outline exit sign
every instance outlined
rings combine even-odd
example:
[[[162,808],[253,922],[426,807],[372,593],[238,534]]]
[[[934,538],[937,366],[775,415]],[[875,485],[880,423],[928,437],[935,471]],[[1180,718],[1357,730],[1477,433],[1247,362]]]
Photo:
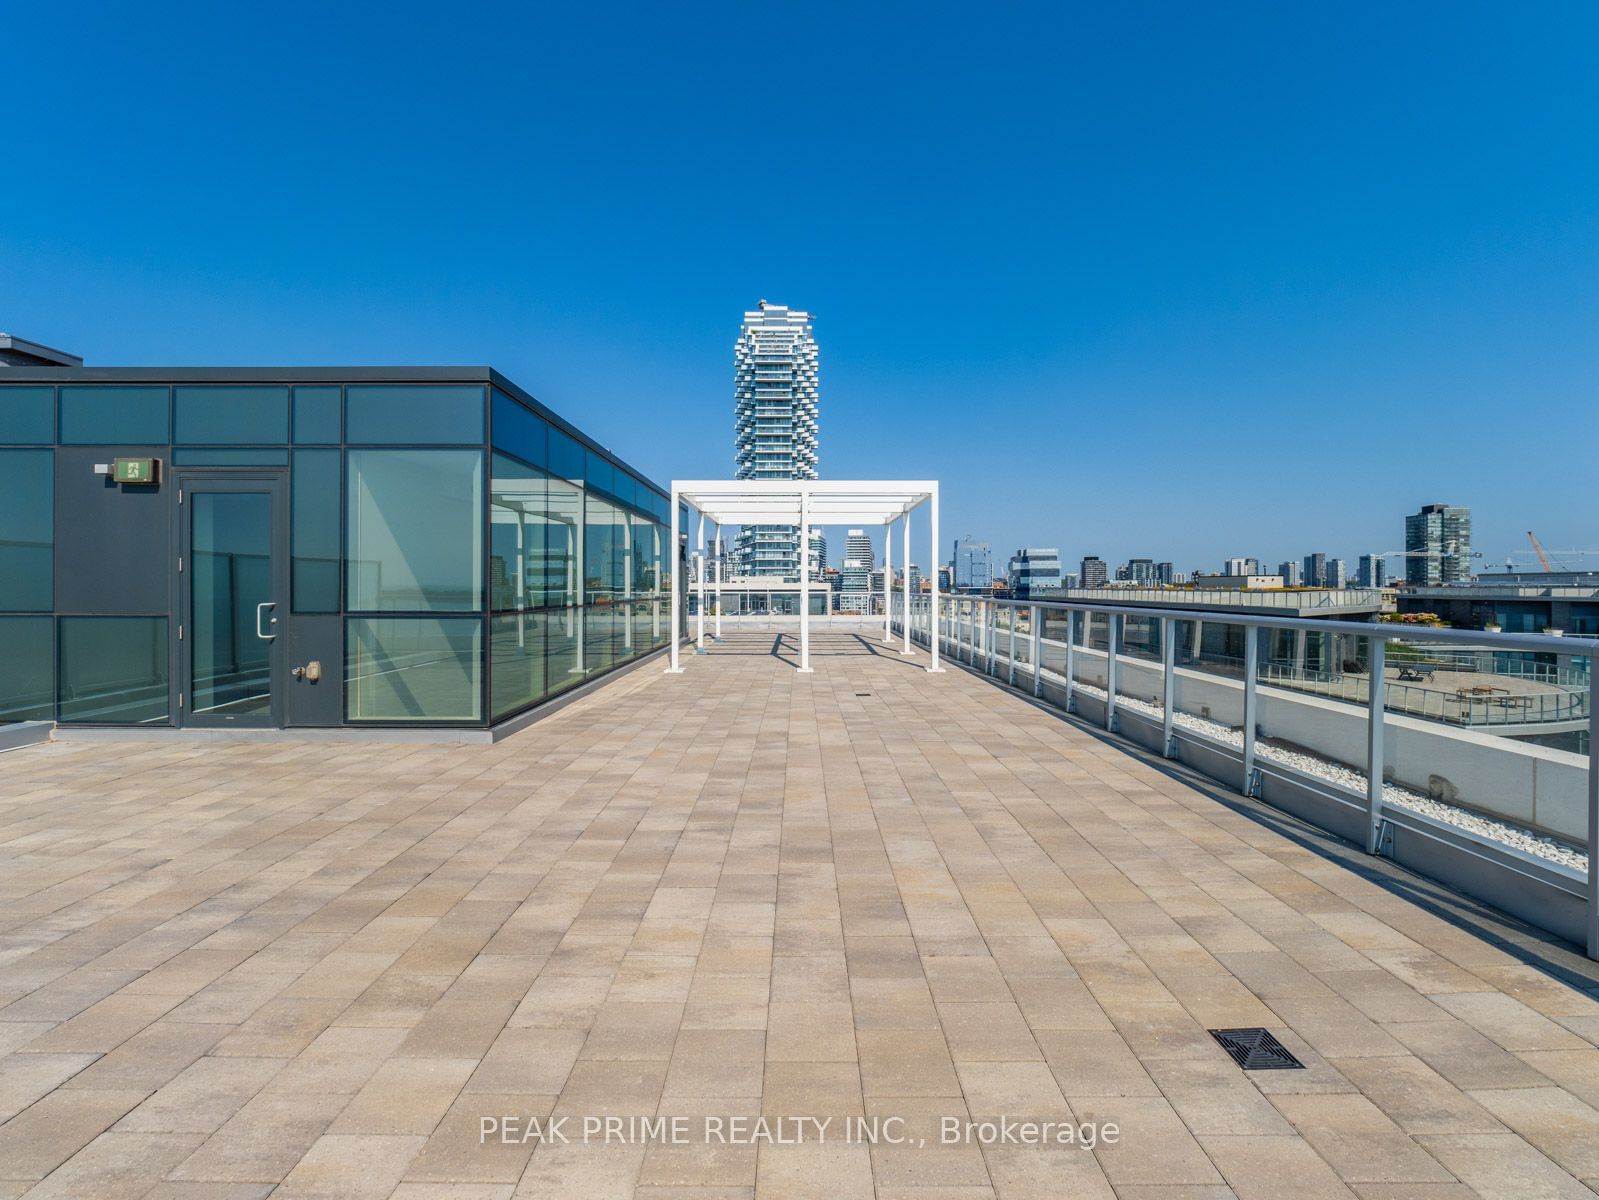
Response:
[[[127,484],[150,484],[158,482],[159,460],[151,458],[116,458],[113,462],[113,473],[115,482]]]

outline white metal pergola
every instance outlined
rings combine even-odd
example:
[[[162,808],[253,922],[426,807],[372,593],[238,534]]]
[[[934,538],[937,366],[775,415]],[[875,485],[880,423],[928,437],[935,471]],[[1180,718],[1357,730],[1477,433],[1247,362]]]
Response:
[[[693,567],[698,595],[697,646],[703,652],[706,633],[706,523],[715,526],[713,537],[720,541],[724,527],[732,525],[787,525],[799,528],[803,565],[798,583],[800,618],[800,672],[810,672],[810,535],[813,527],[823,525],[884,526],[885,591],[892,576],[892,526],[900,521],[904,566],[910,566],[911,512],[925,504],[929,507],[931,611],[937,612],[939,526],[938,481],[673,480],[671,503],[671,545],[675,548],[681,544],[680,509],[685,504],[698,515]],[[678,631],[681,619],[682,594],[674,577],[671,602],[670,673],[680,672]],[[901,654],[912,654],[910,574],[905,570]],[[718,604],[713,636],[720,637],[720,577],[712,580],[712,593]],[[885,603],[883,642],[891,643],[892,602]],[[929,672],[940,672],[937,638],[931,638]]]

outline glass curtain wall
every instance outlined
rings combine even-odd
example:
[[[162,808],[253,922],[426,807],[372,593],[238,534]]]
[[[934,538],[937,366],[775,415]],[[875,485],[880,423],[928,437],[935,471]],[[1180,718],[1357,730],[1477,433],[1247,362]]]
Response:
[[[125,456],[152,456],[167,463],[158,486],[110,499],[119,520],[142,513],[126,552],[157,581],[172,568],[178,471],[278,470],[289,485],[288,530],[265,535],[290,564],[286,617],[341,621],[344,646],[343,717],[348,723],[485,724],[519,711],[667,643],[667,500],[651,486],[513,396],[485,382],[152,382],[147,376],[126,382],[0,383],[0,694],[0,722],[37,719],[116,724],[172,724],[183,685],[172,673],[181,647],[159,583],[130,600],[123,589],[84,589],[85,541],[54,500],[61,480],[108,494],[86,465]],[[236,674],[259,665],[235,662],[240,649],[229,641],[226,666]],[[197,669],[209,680],[221,669],[203,657]]]
[[[497,390],[493,395],[489,494],[491,715],[497,720],[529,707],[666,644],[669,619],[663,606],[669,601],[664,563],[666,501],[653,489]]]

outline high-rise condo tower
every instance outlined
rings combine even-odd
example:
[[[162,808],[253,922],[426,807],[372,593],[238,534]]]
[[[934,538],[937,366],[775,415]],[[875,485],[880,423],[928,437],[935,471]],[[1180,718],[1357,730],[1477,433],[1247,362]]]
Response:
[[[736,479],[818,479],[818,349],[812,330],[812,314],[761,300],[756,310],[746,312],[735,350],[735,441]],[[798,530],[790,525],[742,526],[735,546],[741,575],[799,578],[800,547]],[[812,571],[819,572],[823,564],[818,561]]]

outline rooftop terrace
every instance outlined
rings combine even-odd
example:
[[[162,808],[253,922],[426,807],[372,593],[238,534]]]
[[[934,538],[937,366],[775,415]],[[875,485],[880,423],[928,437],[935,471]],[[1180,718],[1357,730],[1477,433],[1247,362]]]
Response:
[[[935,676],[863,633],[815,632],[811,676],[797,673],[792,632],[735,633],[672,676],[649,664],[497,746],[55,743],[0,757],[0,1197],[763,1197],[1242,1197],[1311,1196],[1586,1196],[1599,1167],[1599,1015],[1592,963],[1461,898],[957,668]],[[926,1146],[812,1140],[803,1145],[580,1144],[584,1115],[901,1117]],[[939,1144],[937,1118],[1003,1115],[1117,1124],[1119,1140],[1096,1148]],[[1234,1025],[1270,1028],[1308,1069],[1243,1073],[1205,1031]],[[572,1145],[481,1137],[484,1118],[571,1116]]]

